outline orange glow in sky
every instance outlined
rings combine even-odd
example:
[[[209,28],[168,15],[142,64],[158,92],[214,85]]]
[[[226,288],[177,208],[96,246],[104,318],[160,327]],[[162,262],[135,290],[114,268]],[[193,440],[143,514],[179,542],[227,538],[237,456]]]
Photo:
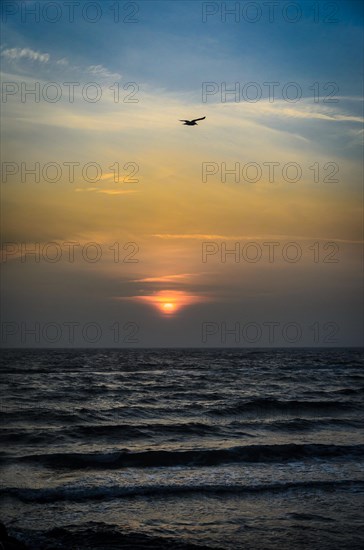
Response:
[[[141,301],[151,305],[164,315],[171,316],[177,313],[182,308],[199,302],[206,301],[206,297],[202,296],[188,294],[183,291],[166,290],[157,292],[151,295],[130,297],[129,299]]]

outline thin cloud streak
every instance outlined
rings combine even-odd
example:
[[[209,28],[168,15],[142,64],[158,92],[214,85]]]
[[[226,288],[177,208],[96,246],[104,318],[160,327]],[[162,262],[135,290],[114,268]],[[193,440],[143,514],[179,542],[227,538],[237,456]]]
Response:
[[[230,235],[208,234],[153,234],[152,237],[163,239],[200,240],[239,240],[252,241],[256,240],[279,239],[291,240],[312,241],[322,241],[326,242],[331,241],[340,242],[350,244],[363,244],[364,240],[358,240],[342,239],[334,237],[314,237],[290,235]]]

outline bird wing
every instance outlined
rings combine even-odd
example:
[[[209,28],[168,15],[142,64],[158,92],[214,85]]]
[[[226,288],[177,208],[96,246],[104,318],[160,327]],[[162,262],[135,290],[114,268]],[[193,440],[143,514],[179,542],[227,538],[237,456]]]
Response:
[[[189,120],[183,120],[179,119],[179,121],[184,122],[189,122]]]
[[[204,117],[191,120],[193,121],[191,122],[195,122],[200,120],[204,120],[206,117],[205,115]]]

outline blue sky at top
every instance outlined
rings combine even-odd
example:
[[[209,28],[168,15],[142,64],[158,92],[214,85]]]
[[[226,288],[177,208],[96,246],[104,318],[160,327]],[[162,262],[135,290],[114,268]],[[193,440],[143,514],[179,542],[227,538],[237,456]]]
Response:
[[[229,16],[226,23],[222,23],[220,13],[207,18],[207,22],[202,22],[202,2],[191,1],[155,2],[143,0],[136,3],[139,7],[138,23],[114,23],[108,0],[99,4],[103,7],[102,18],[96,23],[85,22],[80,15],[80,7],[75,9],[75,23],[68,22],[64,5],[60,21],[53,23],[41,21],[35,25],[30,15],[28,23],[22,23],[19,15],[9,16],[3,38],[5,48],[28,47],[38,51],[46,51],[56,58],[67,57],[77,64],[102,65],[130,79],[158,88],[174,91],[200,91],[201,81],[222,81],[233,82],[296,81],[302,86],[304,94],[311,94],[307,88],[315,81],[337,81],[340,74],[341,95],[361,95],[361,84],[355,69],[362,62],[361,3],[357,0],[335,2],[339,8],[335,16],[338,22],[316,24],[313,19],[313,1],[295,2],[302,7],[302,18],[297,24],[284,21],[281,8],[288,3],[280,1],[273,24],[268,21],[268,9],[263,2],[259,3],[263,10],[261,20],[252,24],[244,20],[235,23],[233,16]],[[320,2],[323,20],[330,12],[330,2]],[[126,2],[120,2],[122,16]],[[226,2],[227,7],[232,7],[236,2]]]

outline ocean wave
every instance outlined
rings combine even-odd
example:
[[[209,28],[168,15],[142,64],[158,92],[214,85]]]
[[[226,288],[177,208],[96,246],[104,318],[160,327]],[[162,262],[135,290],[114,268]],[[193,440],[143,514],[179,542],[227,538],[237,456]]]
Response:
[[[267,430],[289,432],[307,431],[322,430],[329,428],[354,428],[362,429],[362,420],[350,418],[323,418],[295,418],[284,420],[279,419],[269,422],[254,423],[254,426]],[[246,423],[240,423],[245,426],[250,425]],[[235,425],[240,424],[237,421]]]
[[[17,529],[14,533],[20,539],[25,542],[29,550],[50,549],[72,549],[83,550],[97,549],[101,550],[122,548],[128,550],[223,550],[214,544],[213,549],[200,543],[196,545],[190,542],[168,536],[161,536],[127,530],[121,530],[119,526],[107,523],[89,521],[82,524],[60,526],[44,531],[32,529]]]
[[[175,435],[184,436],[209,436],[219,434],[224,427],[220,425],[213,425],[200,422],[183,422],[179,423],[165,423],[117,424],[87,424],[46,428],[37,428],[35,425],[30,428],[18,427],[5,428],[0,435],[0,442],[4,444],[9,443],[17,443],[20,439],[22,445],[29,444],[34,444],[49,443],[50,441],[65,442],[81,438],[86,438],[91,436],[96,439],[128,440],[153,438],[157,437],[165,439],[166,436],[171,436]],[[253,437],[253,435],[240,432],[239,436]]]
[[[239,493],[245,494],[267,492],[281,492],[293,489],[308,490],[331,490],[338,488],[353,490],[364,490],[364,482],[353,479],[347,480],[333,480],[321,481],[317,480],[303,481],[292,481],[271,483],[239,484],[162,484],[135,486],[100,486],[90,487],[70,486],[42,489],[4,487],[0,490],[0,494],[14,497],[25,502],[53,502],[65,500],[72,501],[104,500],[127,497],[142,496],[181,496],[185,494],[202,493],[214,494]]]
[[[335,445],[313,444],[281,444],[279,445],[250,445],[214,450],[203,449],[189,450],[152,450],[137,452],[131,452],[127,449],[108,453],[60,453],[27,455],[19,457],[11,457],[2,453],[2,462],[17,461],[36,464],[64,470],[80,470],[88,468],[99,469],[140,468],[186,466],[214,466],[222,464],[246,462],[252,463],[283,462],[296,460],[341,458],[350,459],[357,459],[363,456],[364,445]]]
[[[209,413],[215,415],[237,415],[246,413],[255,415],[268,414],[295,414],[297,415],[301,413],[312,414],[327,412],[333,412],[337,413],[351,411],[357,409],[357,404],[344,401],[324,400],[311,401],[301,400],[282,400],[271,398],[258,398],[252,400],[210,409]]]

